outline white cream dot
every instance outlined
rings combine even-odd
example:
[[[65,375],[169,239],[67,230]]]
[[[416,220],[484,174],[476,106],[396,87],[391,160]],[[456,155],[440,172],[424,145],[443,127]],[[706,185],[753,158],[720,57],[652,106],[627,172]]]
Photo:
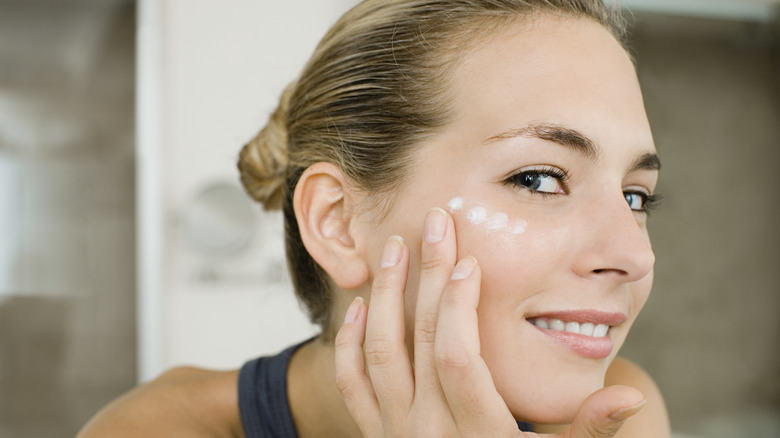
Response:
[[[513,234],[521,234],[525,232],[527,226],[527,222],[526,221],[521,219],[519,219],[512,221],[512,222],[509,226]]]
[[[463,199],[460,197],[454,197],[449,201],[448,205],[450,212],[453,212],[461,210],[463,206]]]
[[[487,220],[486,226],[488,230],[501,230],[506,228],[508,221],[508,215],[502,212],[497,212],[490,216]]]
[[[467,214],[467,219],[473,224],[478,225],[484,223],[487,219],[487,213],[484,207],[477,206],[469,210]]]

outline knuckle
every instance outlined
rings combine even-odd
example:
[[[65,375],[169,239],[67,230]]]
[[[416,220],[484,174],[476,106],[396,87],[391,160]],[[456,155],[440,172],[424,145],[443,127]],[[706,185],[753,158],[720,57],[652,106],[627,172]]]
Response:
[[[396,285],[388,278],[377,278],[372,287],[371,292],[372,296],[393,294],[397,289]]]
[[[473,362],[472,356],[465,348],[459,347],[448,346],[437,344],[434,350],[434,357],[436,364],[439,369],[444,369],[452,371],[465,370],[469,368]]]
[[[353,374],[345,373],[336,373],[335,380],[336,386],[339,391],[345,399],[349,399],[354,392],[356,378]]]
[[[334,341],[334,345],[336,353],[337,354],[348,351],[356,346],[356,342],[355,337],[352,333],[347,330],[343,328],[338,331]]]
[[[402,294],[403,286],[398,284],[399,278],[392,276],[383,275],[380,277],[378,275],[371,286],[371,293],[372,301],[376,300],[377,297],[382,297],[382,299],[392,299],[396,296]]]
[[[594,438],[604,438],[613,437],[615,433],[619,430],[620,424],[613,423],[603,424],[594,423],[590,423],[585,426],[585,431],[587,436],[591,436]]]
[[[436,313],[430,313],[428,314],[419,315],[415,323],[415,341],[422,343],[434,343],[437,331],[438,317]]]
[[[372,366],[384,366],[390,364],[398,356],[398,349],[392,341],[380,339],[375,339],[371,340],[367,340],[364,345],[364,353],[367,363]]]
[[[435,272],[443,269],[445,263],[443,259],[435,257],[424,257],[420,263],[421,271],[426,272]]]

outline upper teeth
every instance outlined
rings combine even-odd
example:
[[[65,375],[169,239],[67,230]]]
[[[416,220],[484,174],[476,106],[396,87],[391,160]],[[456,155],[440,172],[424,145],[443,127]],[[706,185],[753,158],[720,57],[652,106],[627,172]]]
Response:
[[[538,318],[530,320],[531,323],[540,328],[549,330],[562,331],[593,337],[602,337],[606,336],[609,329],[609,325],[605,324],[581,323],[565,321],[553,318]]]

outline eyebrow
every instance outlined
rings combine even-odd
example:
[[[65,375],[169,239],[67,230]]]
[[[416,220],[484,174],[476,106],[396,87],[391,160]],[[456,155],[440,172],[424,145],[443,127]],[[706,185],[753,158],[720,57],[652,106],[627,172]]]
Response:
[[[546,141],[550,141],[583,154],[592,160],[597,162],[599,155],[599,148],[595,142],[577,130],[550,123],[532,123],[525,127],[513,129],[503,132],[485,139],[481,144],[487,144],[512,138],[521,137],[537,138]],[[630,167],[631,171],[644,170],[660,170],[662,164],[657,154],[653,152],[646,152],[639,156]]]
[[[661,167],[661,163],[657,153],[648,152],[643,154],[635,160],[631,167],[630,166],[631,171],[644,170],[649,170],[660,171]]]
[[[576,130],[558,125],[546,123],[532,123],[525,127],[513,129],[506,131],[490,137],[483,141],[482,144],[488,144],[507,139],[518,137],[524,137],[537,138],[556,143],[562,146],[570,148],[578,152],[583,154],[594,161],[598,160],[599,152],[595,142],[583,134]]]

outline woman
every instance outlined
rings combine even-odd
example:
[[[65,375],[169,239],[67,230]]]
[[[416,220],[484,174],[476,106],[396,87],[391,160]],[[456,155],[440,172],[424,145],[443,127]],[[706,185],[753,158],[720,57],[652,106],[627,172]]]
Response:
[[[670,434],[662,398],[651,379],[637,367],[615,356],[651,289],[653,260],[645,217],[654,200],[659,165],[633,64],[621,42],[617,17],[598,0],[397,0],[367,0],[345,15],[325,37],[299,79],[287,89],[266,128],[242,150],[239,166],[247,191],[270,208],[282,207],[285,217],[288,260],[297,293],[323,331],[319,337],[276,356],[250,362],[239,371],[174,370],[111,404],[88,425],[81,436],[143,435],[325,437],[536,436],[519,430],[516,420],[533,423],[535,432],[560,432],[567,437],[662,437]]]

